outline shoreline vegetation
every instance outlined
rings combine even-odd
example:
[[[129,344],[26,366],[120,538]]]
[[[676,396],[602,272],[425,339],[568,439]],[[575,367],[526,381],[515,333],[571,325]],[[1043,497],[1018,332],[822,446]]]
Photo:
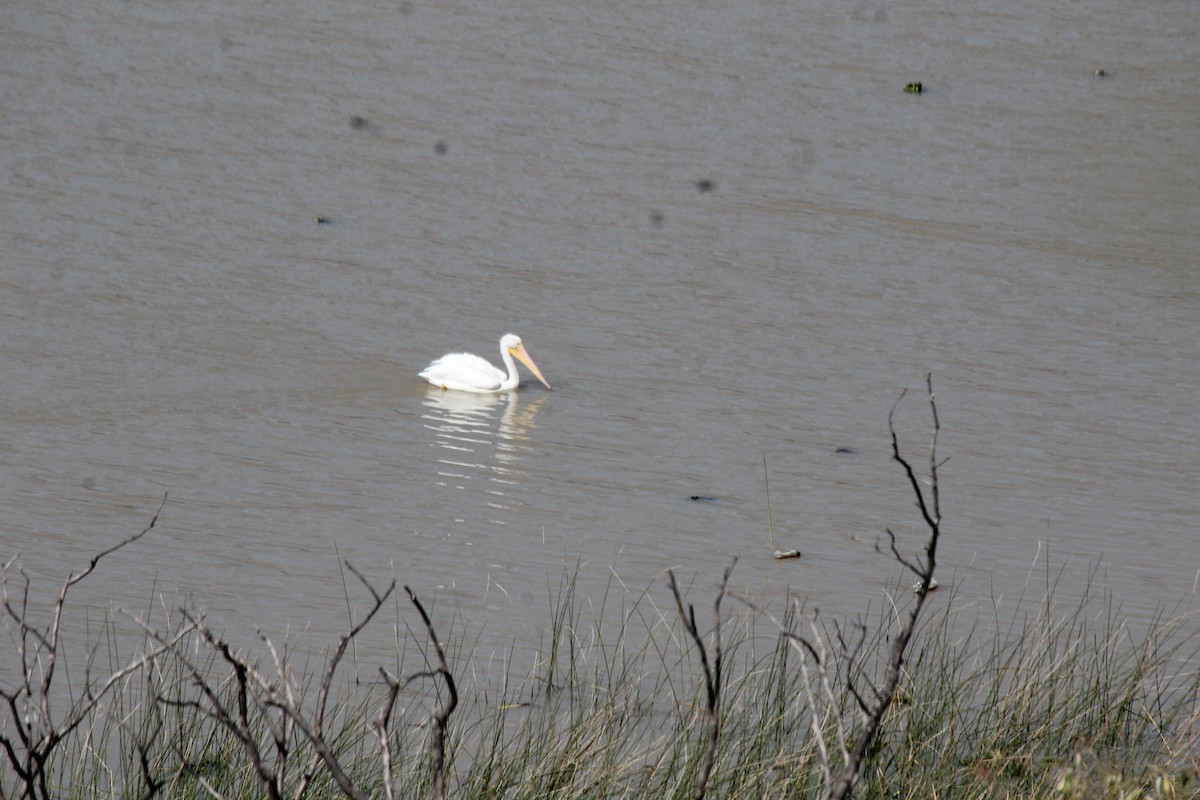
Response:
[[[1131,632],[1101,586],[1078,598],[1058,598],[1048,572],[1046,593],[971,627],[950,586],[930,605],[941,525],[937,406],[928,380],[932,433],[925,468],[916,469],[902,451],[889,414],[893,454],[911,489],[927,537],[916,548],[891,533],[874,549],[908,576],[894,585],[883,608],[848,619],[829,619],[794,601],[781,611],[761,608],[729,587],[736,559],[711,589],[668,581],[631,595],[623,585],[594,605],[576,598],[576,575],[568,571],[549,593],[549,615],[532,669],[522,674],[477,672],[469,636],[438,637],[437,629],[459,622],[424,606],[413,589],[377,585],[347,563],[359,598],[353,620],[319,662],[292,653],[286,643],[225,641],[194,609],[173,609],[160,618],[112,614],[89,648],[85,669],[66,677],[62,621],[72,610],[68,595],[112,554],[152,532],[167,498],[144,530],[105,550],[67,578],[48,609],[31,600],[30,580],[14,555],[2,564],[2,646],[12,651],[0,673],[0,798],[461,798],[1013,798],[1151,800],[1200,797],[1200,634],[1194,616],[1164,614],[1143,632]],[[395,609],[396,655],[387,665],[359,663],[354,641],[367,627],[386,625],[384,609]],[[141,639],[135,653],[121,653],[132,633]]]

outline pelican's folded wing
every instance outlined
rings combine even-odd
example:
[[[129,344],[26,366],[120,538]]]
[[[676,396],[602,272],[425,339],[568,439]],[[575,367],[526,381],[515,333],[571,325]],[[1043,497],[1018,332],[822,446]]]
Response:
[[[452,353],[433,361],[419,374],[433,385],[452,390],[485,392],[498,390],[506,375],[481,357],[467,353]]]

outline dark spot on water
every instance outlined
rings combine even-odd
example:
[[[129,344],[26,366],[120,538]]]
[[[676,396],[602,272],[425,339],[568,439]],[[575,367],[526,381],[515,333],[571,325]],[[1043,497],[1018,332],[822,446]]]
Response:
[[[359,115],[353,115],[350,119],[350,126],[356,130],[361,130],[367,127],[370,123],[366,118]]]
[[[664,221],[664,214],[660,211],[651,211],[650,217],[650,221],[653,227],[661,227]]]
[[[713,180],[706,178],[697,181],[695,185],[698,191],[702,193],[707,193],[715,190],[716,184]]]
[[[448,151],[448,145],[443,141],[438,140],[434,145],[434,150],[435,154],[440,155],[445,155]]]
[[[845,446],[834,449],[836,454],[853,454],[857,453],[857,449],[850,447],[843,447]]]
[[[715,502],[715,498],[710,496],[698,495],[691,495],[690,500],[697,502]]]
[[[317,216],[312,219],[316,224],[323,225],[331,224],[332,223],[331,219],[325,216]]]

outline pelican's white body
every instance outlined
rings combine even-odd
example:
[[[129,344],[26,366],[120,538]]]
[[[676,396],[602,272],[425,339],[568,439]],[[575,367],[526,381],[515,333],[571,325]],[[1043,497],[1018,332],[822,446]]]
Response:
[[[432,384],[448,390],[480,392],[497,392],[513,388],[520,382],[514,366],[508,375],[479,356],[468,353],[450,353],[430,363],[419,375]]]
[[[441,389],[483,393],[492,393],[506,391],[516,388],[520,380],[514,360],[514,356],[527,366],[546,387],[551,388],[526,351],[519,337],[514,334],[506,334],[500,341],[500,351],[508,372],[502,371],[481,357],[468,353],[450,353],[432,362],[418,375]]]

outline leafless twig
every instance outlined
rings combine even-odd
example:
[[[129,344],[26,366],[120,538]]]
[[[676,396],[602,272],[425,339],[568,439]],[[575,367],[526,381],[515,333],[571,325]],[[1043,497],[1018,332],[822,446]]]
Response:
[[[694,796],[695,800],[703,800],[715,761],[720,732],[720,698],[723,654],[721,643],[721,605],[725,595],[730,575],[737,562],[736,556],[724,573],[714,605],[715,615],[711,663],[708,649],[698,629],[693,605],[688,604],[686,611],[673,572],[668,569],[668,584],[674,597],[679,615],[686,631],[697,648],[705,681],[706,697],[706,714],[708,722],[708,740]]]
[[[922,558],[911,558],[902,554],[890,529],[887,554],[919,578],[914,590],[915,600],[904,616],[891,644],[882,683],[876,687],[861,667],[867,630],[860,622],[849,631],[835,623],[831,642],[829,631],[815,611],[809,618],[807,634],[796,632],[745,599],[738,598],[771,619],[791,647],[802,655],[800,663],[805,697],[811,710],[811,728],[828,800],[845,800],[851,797],[860,780],[864,761],[881,729],[882,723],[899,685],[907,649],[928,594],[932,590],[941,521],[938,469],[944,462],[937,458],[938,417],[931,376],[927,376],[928,400],[933,420],[927,491],[908,460],[902,455],[894,425],[895,405],[888,416],[893,459],[903,467],[928,533]],[[854,706],[857,727],[844,720],[836,679],[839,673]],[[830,729],[838,752],[831,754]],[[876,550],[883,554],[885,550],[876,543]]]
[[[395,580],[381,593],[358,571],[346,564],[372,596],[372,604],[361,621],[341,636],[338,646],[327,661],[317,695],[316,710],[310,715],[305,712],[286,652],[281,653],[261,631],[260,636],[272,657],[275,675],[269,678],[249,657],[215,634],[204,620],[185,609],[180,612],[198,634],[209,652],[214,653],[230,669],[226,677],[216,678],[182,648],[172,648],[172,654],[184,668],[200,696],[194,699],[178,699],[159,693],[156,701],[165,705],[192,709],[216,722],[240,743],[269,798],[304,797],[320,763],[324,765],[342,793],[356,800],[366,800],[368,794],[357,786],[344,768],[325,735],[325,718],[336,672],[351,642],[374,619],[394,590]],[[297,739],[307,743],[312,752],[297,780],[292,773]],[[146,627],[147,633],[157,639],[161,634]]]
[[[47,799],[53,795],[47,784],[46,765],[59,744],[84,722],[111,690],[162,652],[163,647],[138,656],[97,684],[89,676],[85,681],[84,697],[73,705],[61,720],[56,721],[51,699],[53,683],[62,649],[61,626],[68,595],[72,588],[93,573],[102,559],[142,538],[155,526],[166,501],[165,494],[148,525],[139,532],[94,555],[85,569],[67,576],[55,601],[50,621],[44,628],[32,623],[29,603],[30,577],[21,569],[23,583],[16,598],[9,583],[9,573],[17,561],[16,555],[0,568],[0,604],[3,608],[3,618],[15,626],[20,673],[14,687],[0,689],[0,700],[9,717],[12,734],[0,727],[0,748],[17,778],[18,797]]]
[[[840,773],[828,787],[827,796],[832,800],[850,798],[861,776],[863,763],[869,750],[879,733],[885,715],[899,685],[906,652],[928,593],[932,590],[941,521],[938,469],[937,440],[940,427],[931,374],[927,378],[928,402],[932,417],[932,431],[929,453],[928,493],[924,489],[911,464],[901,453],[894,424],[895,405],[889,415],[889,428],[892,443],[893,459],[901,465],[907,476],[928,533],[924,549],[925,559],[908,559],[899,552],[894,534],[889,530],[890,552],[895,559],[919,578],[915,588],[915,598],[892,641],[882,685],[868,699],[860,693],[854,680],[848,678],[848,684],[862,713],[861,728]]]
[[[448,697],[444,705],[437,709],[432,716],[433,728],[431,746],[433,760],[432,769],[432,784],[433,796],[438,800],[445,798],[446,787],[445,762],[445,746],[448,720],[458,704],[457,688],[452,674],[448,666],[443,648],[436,634],[430,617],[412,589],[405,585],[405,591],[421,616],[437,656],[437,668],[412,674],[402,682],[384,673],[384,677],[390,687],[390,697],[394,698],[402,688],[418,679],[441,677],[446,685]],[[383,739],[386,733],[386,719],[382,719],[376,727]]]

